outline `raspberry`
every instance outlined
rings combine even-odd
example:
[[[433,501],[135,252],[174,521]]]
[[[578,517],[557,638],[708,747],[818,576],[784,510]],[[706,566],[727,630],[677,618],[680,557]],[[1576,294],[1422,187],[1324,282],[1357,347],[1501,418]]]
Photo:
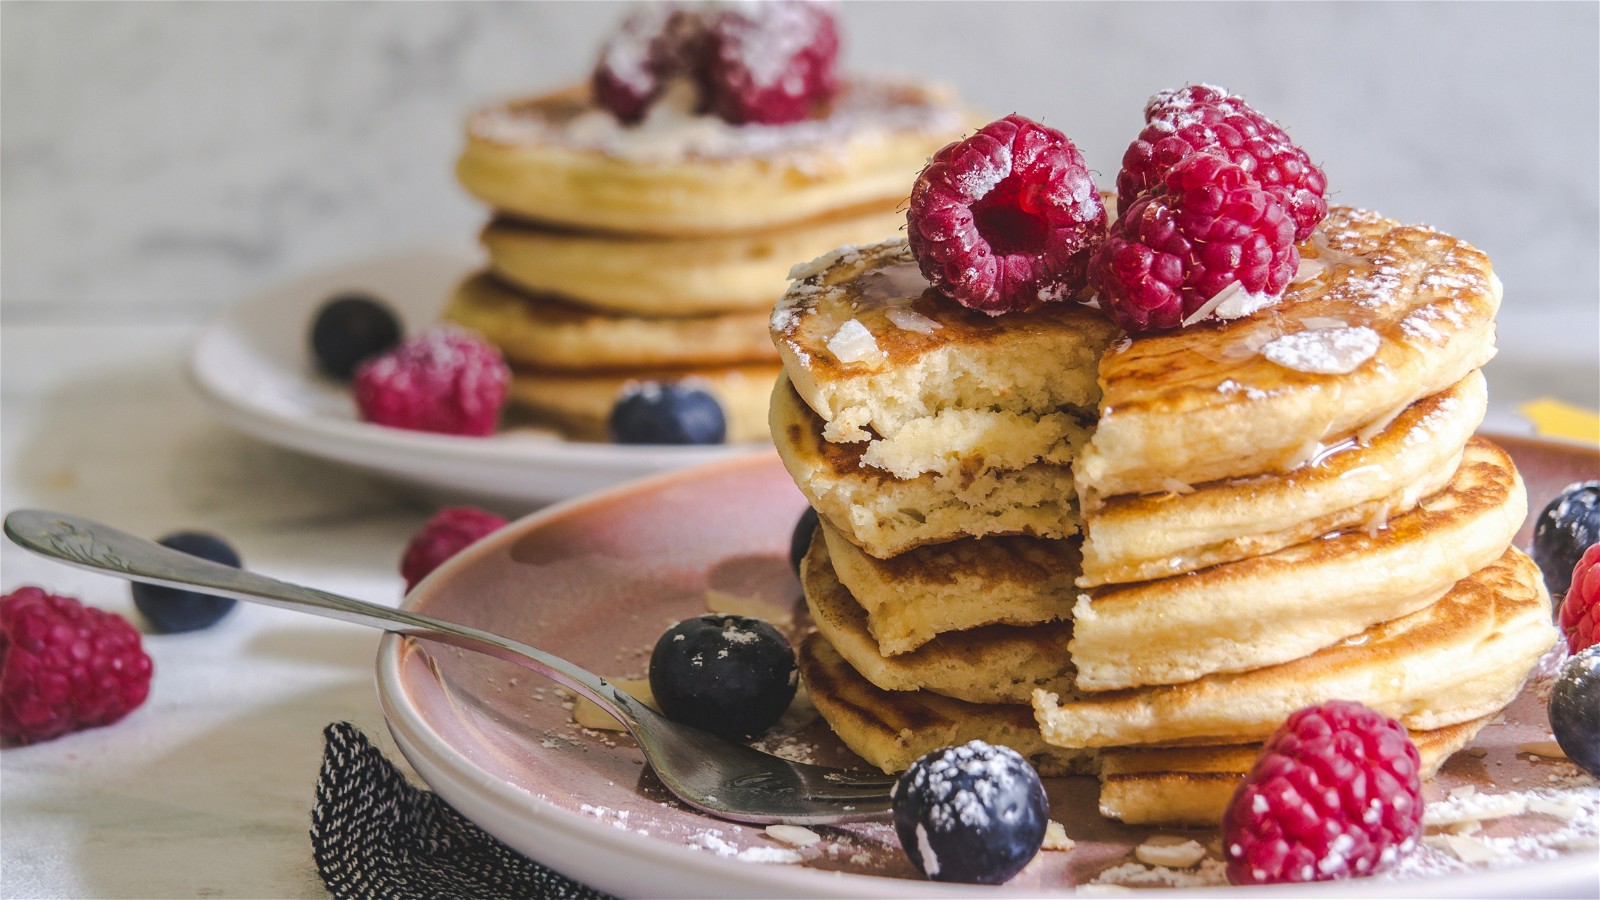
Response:
[[[592,81],[596,102],[627,124],[635,124],[643,118],[648,108],[661,94],[667,81],[675,76],[689,73],[702,52],[704,29],[699,17],[674,2],[645,3],[628,15],[604,45]]]
[[[1145,192],[1161,184],[1171,167],[1194,152],[1213,153],[1245,169],[1270,193],[1277,197],[1295,222],[1295,241],[1306,240],[1326,215],[1326,177],[1277,125],[1239,98],[1213,86],[1199,85],[1155,95],[1146,107],[1147,126],[1126,150],[1117,180],[1119,212],[1125,210]]]
[[[1572,571],[1570,584],[1560,608],[1560,626],[1566,638],[1570,653],[1575,654],[1600,642],[1600,542],[1588,547]]]
[[[1402,725],[1356,702],[1334,701],[1296,711],[1267,741],[1255,765],[1233,797],[1222,822],[1229,881],[1237,885],[1317,881],[1367,875],[1412,849],[1421,835],[1420,757]]]
[[[1162,187],[1139,198],[1117,220],[1089,263],[1089,278],[1099,292],[1101,307],[1129,333],[1185,326],[1207,318],[1235,318],[1278,301],[1297,267],[1299,257],[1293,242],[1293,224],[1276,198],[1264,191],[1244,169],[1206,152],[1187,157],[1170,170]]]
[[[706,21],[707,47],[702,85],[707,108],[729,123],[783,124],[808,118],[817,106],[832,98],[838,87],[835,69],[839,43],[834,17],[824,5],[806,0],[771,0],[759,4],[731,5],[712,11]]]
[[[405,549],[400,566],[408,592],[428,574],[469,545],[507,524],[507,520],[499,515],[476,507],[460,506],[445,508],[437,512],[411,540]]]
[[[1187,85],[1182,88],[1161,91],[1148,98],[1144,111],[1145,123],[1172,117],[1200,105],[1221,105],[1233,108],[1244,101],[1222,87],[1202,83]]]
[[[148,695],[153,666],[141,643],[140,634],[125,620],[115,614],[82,605],[78,600],[29,586],[0,597],[0,739],[17,745],[48,740],[74,730],[113,723],[140,705]]]
[[[476,437],[493,433],[508,392],[510,372],[498,349],[474,334],[450,327],[436,327],[365,363],[357,370],[352,388],[361,419],[390,427]]]
[[[839,44],[835,18],[825,5],[807,0],[774,0],[757,4],[710,4],[697,9],[673,3],[651,3],[628,16],[605,45],[593,76],[594,99],[624,123],[639,123],[672,78],[689,78],[700,93],[699,107],[733,124],[781,124],[809,118],[817,106],[830,100],[837,90],[836,66]]]
[[[1085,286],[1088,255],[1105,230],[1106,212],[1081,154],[1065,134],[1013,114],[986,125],[969,138],[943,147],[920,173],[913,187],[907,216],[909,245],[926,279],[963,305],[995,315],[1074,297]]]

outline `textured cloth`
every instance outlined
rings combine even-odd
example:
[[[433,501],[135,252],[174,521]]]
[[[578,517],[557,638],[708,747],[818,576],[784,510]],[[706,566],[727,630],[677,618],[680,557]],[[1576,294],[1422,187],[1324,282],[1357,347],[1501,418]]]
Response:
[[[587,900],[607,897],[516,853],[465,819],[434,793],[414,787],[351,723],[339,722],[325,727],[326,748],[317,786],[310,835],[319,874],[332,895],[339,898],[424,898],[441,900],[493,898],[548,898],[552,900]]]

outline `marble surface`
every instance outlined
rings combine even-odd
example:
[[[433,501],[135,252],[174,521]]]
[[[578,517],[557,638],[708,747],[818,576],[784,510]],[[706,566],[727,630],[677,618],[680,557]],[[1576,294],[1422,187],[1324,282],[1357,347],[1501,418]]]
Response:
[[[354,471],[265,446],[229,431],[206,414],[181,374],[189,343],[224,307],[283,279],[399,246],[472,234],[484,215],[450,180],[461,114],[480,103],[582,77],[603,31],[622,11],[616,4],[11,4],[0,5],[0,190],[0,505],[74,511],[152,537],[180,528],[211,529],[233,540],[252,569],[380,603],[398,602],[400,550],[439,502]],[[1592,4],[847,4],[842,7],[851,65],[919,72],[951,82],[982,108],[1027,113],[1069,132],[1108,180],[1150,91],[1197,78],[1229,85],[1286,124],[1326,168],[1339,199],[1452,230],[1490,251],[1508,287],[1499,358],[1489,367],[1492,429],[1526,431],[1515,407],[1539,395],[1600,407],[1600,211],[1596,183],[1600,8]],[[202,634],[147,637],[157,672],[152,700],[120,724],[0,754],[0,896],[321,896],[306,833],[325,724],[349,719],[395,755],[371,688],[376,632],[244,605]],[[134,617],[126,583],[52,565],[3,543],[0,589],[34,582]]]

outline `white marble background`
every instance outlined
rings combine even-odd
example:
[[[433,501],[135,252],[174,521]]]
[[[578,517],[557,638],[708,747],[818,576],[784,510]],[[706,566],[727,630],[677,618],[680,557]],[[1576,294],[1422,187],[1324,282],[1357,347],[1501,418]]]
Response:
[[[0,306],[4,323],[200,322],[238,298],[288,276],[417,242],[470,237],[484,215],[450,179],[461,116],[477,104],[586,77],[598,41],[625,8],[614,3],[6,3],[0,30],[1,156]],[[1569,399],[1596,403],[1600,336],[1600,205],[1597,185],[1600,6],[1593,3],[845,3],[841,7],[849,66],[917,72],[948,81],[983,108],[1031,115],[1068,132],[1110,183],[1149,92],[1196,79],[1227,85],[1281,122],[1327,171],[1336,199],[1454,231],[1490,252],[1507,286],[1501,366],[1556,366],[1573,375]]]

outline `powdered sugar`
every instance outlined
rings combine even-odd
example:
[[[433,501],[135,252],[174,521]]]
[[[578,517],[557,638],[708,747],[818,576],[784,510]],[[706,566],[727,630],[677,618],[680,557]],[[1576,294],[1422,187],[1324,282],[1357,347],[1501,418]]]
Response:
[[[1010,146],[1001,144],[996,146],[993,157],[984,160],[984,164],[974,166],[954,176],[954,183],[960,192],[964,201],[970,203],[985,197],[997,187],[1012,171],[1012,155]]]
[[[1375,355],[1381,343],[1381,337],[1372,329],[1365,326],[1315,329],[1280,336],[1262,347],[1262,355],[1277,365],[1297,371],[1315,374],[1348,374]]]

